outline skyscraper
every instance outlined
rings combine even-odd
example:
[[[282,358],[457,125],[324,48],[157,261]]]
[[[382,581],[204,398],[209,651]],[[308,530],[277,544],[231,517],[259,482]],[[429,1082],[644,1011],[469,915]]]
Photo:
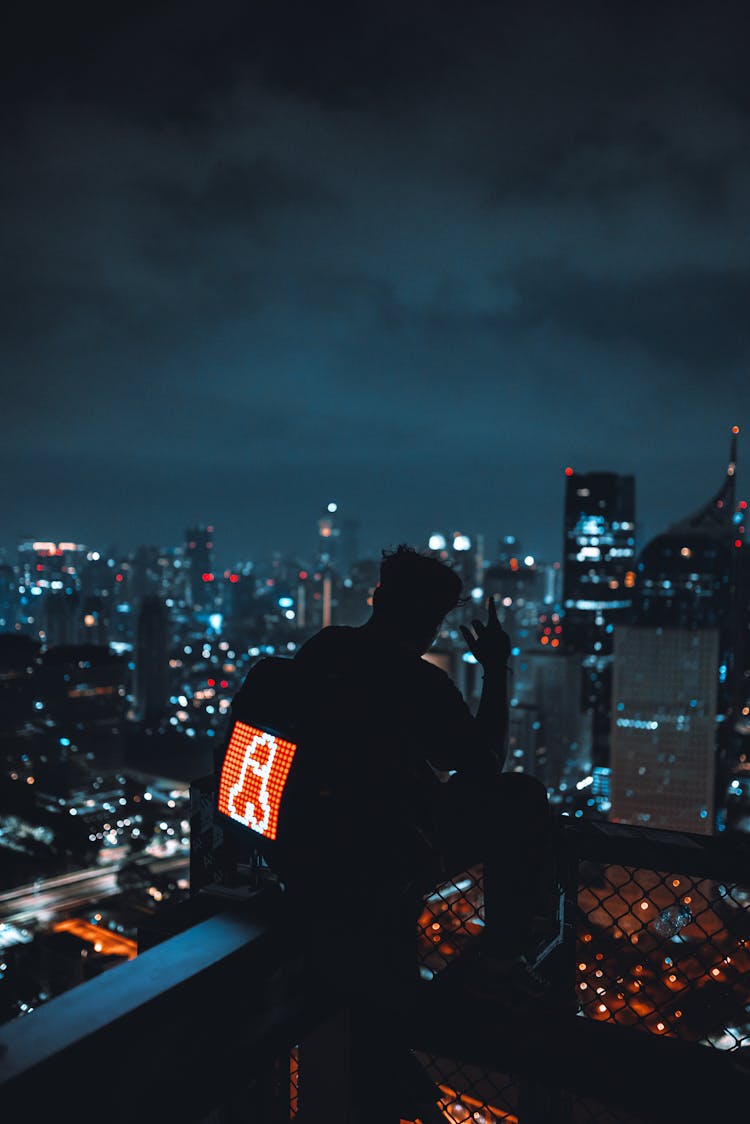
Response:
[[[633,476],[602,472],[580,474],[568,468],[566,472],[563,581],[564,633],[566,648],[584,655],[598,654],[607,655],[612,651],[612,634],[616,625],[625,621],[632,602],[632,591],[634,583],[633,564],[635,553],[635,481]]]
[[[616,633],[612,729],[612,818],[627,823],[649,822],[650,826],[685,828],[710,834],[724,827],[727,782],[739,758],[737,714],[747,690],[748,561],[744,540],[745,501],[736,502],[736,460],[738,427],[733,428],[729,463],[723,484],[709,502],[646,544],[638,560],[632,628]]]
[[[135,683],[136,707],[139,718],[149,725],[156,724],[166,711],[169,689],[168,648],[168,631],[169,615],[163,599],[155,595],[149,595],[143,598],[139,614],[137,627]]]
[[[591,714],[582,712],[579,704],[582,669],[580,662],[573,654],[560,653],[548,648],[524,651],[516,664],[514,687],[517,703],[510,711],[510,768],[520,768],[541,780],[553,795],[554,802],[566,803],[570,794],[575,792],[576,784],[592,773],[591,743]]]
[[[341,532],[341,526],[337,518],[338,504],[331,500],[326,506],[321,516],[318,520],[318,544],[317,563],[319,567],[326,567],[334,564],[338,558],[338,542]]]
[[[693,514],[677,522],[645,546],[638,560],[638,576],[633,615],[634,623],[671,627],[716,628],[722,632],[722,645],[729,659],[732,636],[730,619],[735,600],[736,572],[744,535],[744,511],[747,505],[736,501],[737,430],[732,432],[729,462],[724,480],[715,495]]]
[[[703,629],[621,626],[615,633],[610,791],[612,821],[712,835],[715,817],[716,681],[718,654],[718,630]]]
[[[185,559],[187,566],[188,602],[196,607],[202,607],[207,600],[206,587],[212,588],[213,577],[212,564],[213,536],[214,526],[189,528],[185,533],[186,541]]]
[[[607,766],[609,759],[612,645],[614,631],[618,625],[627,621],[630,612],[635,581],[635,481],[633,476],[604,472],[578,473],[566,467],[563,576],[563,651],[578,655],[583,665],[581,709],[591,717],[594,764]]]

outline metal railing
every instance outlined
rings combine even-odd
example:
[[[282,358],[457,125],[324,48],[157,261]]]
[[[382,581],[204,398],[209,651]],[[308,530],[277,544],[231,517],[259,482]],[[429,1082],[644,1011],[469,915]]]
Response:
[[[240,909],[223,909],[101,976],[73,988],[26,1015],[0,1027],[0,1109],[3,1120],[36,1122],[90,1111],[94,1105],[112,1121],[179,1119],[197,1121],[236,1101],[250,1109],[245,1120],[275,1120],[278,1102],[290,1100],[278,1059],[288,1052],[289,1042],[325,1011],[309,1009],[297,980],[299,966],[288,950],[279,945],[275,920]]]
[[[105,1104],[109,1119],[228,1121],[340,1124],[364,1088],[386,1084],[395,1120],[437,1119],[478,1124],[648,1124],[655,1120],[687,1124],[710,1119],[714,1102],[750,1097],[748,952],[750,948],[749,853],[745,840],[691,836],[561,819],[558,834],[564,909],[560,933],[543,962],[562,1001],[558,1014],[480,1009],[459,997],[446,1005],[432,986],[444,968],[481,932],[483,917],[481,868],[466,872],[427,897],[417,925],[417,949],[424,985],[414,1011],[385,1010],[373,1024],[324,980],[312,978],[279,895],[262,892],[235,906],[204,892],[198,895],[183,928],[97,980],[82,984],[0,1030],[0,1099],[4,1118],[41,1122],[64,1105]],[[368,1070],[358,1083],[347,1078],[349,1062],[366,1038]],[[401,1056],[379,1048],[392,1026],[409,1046]],[[378,956],[376,947],[362,947],[363,960]]]
[[[628,1048],[632,1029],[694,1045],[680,1054],[697,1073],[709,1049],[733,1055],[725,1069],[744,1071],[750,1038],[750,840],[733,837],[710,837],[561,818],[557,824],[557,847],[563,904],[559,937],[545,945],[543,967],[552,980],[559,1002],[595,1024],[625,1030]],[[528,1107],[524,1116],[524,1080],[508,1073],[460,1063],[454,1058],[421,1052],[421,1062],[444,1094],[442,1104],[446,1119],[487,1124],[499,1120],[536,1120],[540,1110]],[[439,887],[427,899],[419,920],[418,939],[421,972],[427,980],[440,974],[482,932],[484,907],[481,866],[474,868]],[[547,1098],[555,1121],[589,1121],[604,1124],[632,1124],[651,1117],[648,1103],[639,1114],[619,1104],[628,1074],[615,1075],[608,1104],[559,1083],[547,1084]],[[695,1081],[686,1071],[687,1088]]]

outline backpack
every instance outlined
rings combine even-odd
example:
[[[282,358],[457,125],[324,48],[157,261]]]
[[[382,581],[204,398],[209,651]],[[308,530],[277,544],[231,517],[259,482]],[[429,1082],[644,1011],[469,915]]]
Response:
[[[215,760],[216,811],[219,823],[233,838],[247,842],[284,881],[306,877],[319,863],[337,837],[336,826],[346,806],[343,778],[336,775],[336,732],[322,727],[320,702],[305,670],[292,657],[264,657],[252,666],[232,702],[230,724]]]

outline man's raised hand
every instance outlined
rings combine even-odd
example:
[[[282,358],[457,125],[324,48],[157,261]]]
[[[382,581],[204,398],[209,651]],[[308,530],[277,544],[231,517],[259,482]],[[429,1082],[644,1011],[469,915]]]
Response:
[[[510,639],[498,618],[494,596],[490,596],[488,600],[486,625],[477,619],[472,620],[470,628],[461,624],[460,630],[470,651],[485,670],[503,670],[507,665],[511,649]]]

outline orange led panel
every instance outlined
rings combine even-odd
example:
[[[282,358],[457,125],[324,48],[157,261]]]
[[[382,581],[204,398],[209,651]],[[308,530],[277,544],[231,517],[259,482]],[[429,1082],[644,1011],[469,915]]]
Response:
[[[297,746],[296,744],[256,727],[238,721],[234,724],[222,766],[218,797],[218,808],[220,812],[271,840],[277,837],[279,807]]]

